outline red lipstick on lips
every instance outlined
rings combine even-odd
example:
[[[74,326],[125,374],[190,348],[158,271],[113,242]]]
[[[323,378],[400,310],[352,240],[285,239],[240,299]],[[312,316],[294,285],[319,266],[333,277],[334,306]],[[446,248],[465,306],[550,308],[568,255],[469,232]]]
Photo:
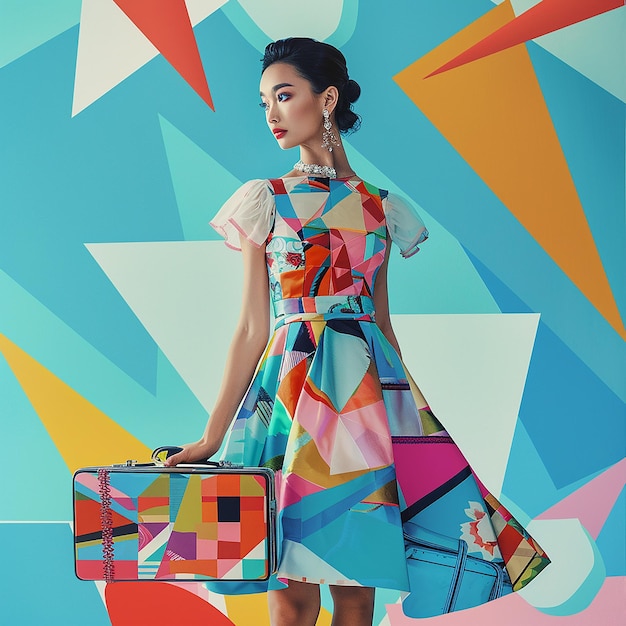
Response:
[[[287,131],[283,129],[277,128],[276,128],[272,131],[275,136],[276,139],[280,139],[281,138],[285,135]]]

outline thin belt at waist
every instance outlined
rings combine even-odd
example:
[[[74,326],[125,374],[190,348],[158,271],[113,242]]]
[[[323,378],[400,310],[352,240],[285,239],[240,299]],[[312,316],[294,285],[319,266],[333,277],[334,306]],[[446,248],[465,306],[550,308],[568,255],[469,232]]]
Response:
[[[275,328],[294,321],[326,320],[331,319],[353,319],[361,321],[374,321],[374,306],[372,298],[365,296],[316,296],[311,297],[282,299],[274,302]]]

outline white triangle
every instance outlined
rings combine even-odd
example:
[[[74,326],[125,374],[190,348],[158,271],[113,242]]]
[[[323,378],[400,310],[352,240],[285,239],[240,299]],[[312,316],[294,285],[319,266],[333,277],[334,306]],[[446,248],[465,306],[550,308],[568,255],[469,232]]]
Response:
[[[267,544],[265,540],[263,540],[256,545],[250,552],[245,555],[244,559],[251,559],[264,560],[267,555]]]
[[[539,314],[471,315],[392,315],[394,329],[400,343],[406,366],[421,389],[434,412],[453,437],[482,481],[496,497],[500,496],[539,319]]]
[[[233,567],[226,571],[221,573],[221,577],[225,580],[231,579],[234,580],[239,580],[244,578],[243,573],[243,562],[240,560],[238,560],[233,563]],[[222,562],[220,565],[224,564]]]
[[[200,241],[193,242],[121,243],[87,244],[87,248],[162,351],[207,411],[212,409],[221,381],[227,353],[238,316],[242,287],[242,271],[241,255],[229,249],[220,241]]]
[[[113,0],[83,0],[81,12],[72,113],[73,117],[113,88],[157,55],[158,51],[118,6]],[[225,4],[227,0],[186,0],[191,23],[195,25]]]
[[[357,444],[348,430],[340,419],[338,419],[336,429],[330,466],[330,474],[333,475],[350,472],[368,469],[368,464]]]

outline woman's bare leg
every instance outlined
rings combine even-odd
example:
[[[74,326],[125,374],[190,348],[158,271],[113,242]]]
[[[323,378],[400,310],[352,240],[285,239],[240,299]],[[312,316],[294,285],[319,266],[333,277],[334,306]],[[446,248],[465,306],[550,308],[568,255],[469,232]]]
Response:
[[[334,606],[333,617],[331,626],[371,626],[373,619],[375,589],[370,587],[340,586],[335,586],[331,585],[330,589],[334,602]]]
[[[273,590],[268,592],[270,622],[272,626],[315,626],[320,609],[320,594],[319,585],[289,580],[287,589]]]

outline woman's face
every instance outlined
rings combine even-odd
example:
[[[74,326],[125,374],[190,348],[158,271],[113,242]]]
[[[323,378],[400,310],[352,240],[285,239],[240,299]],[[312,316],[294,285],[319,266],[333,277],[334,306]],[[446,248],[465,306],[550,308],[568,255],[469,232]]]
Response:
[[[324,106],[324,94],[315,94],[308,80],[300,76],[293,66],[287,63],[278,62],[269,66],[263,73],[260,84],[261,106],[265,109],[267,123],[281,148],[286,149],[301,145],[318,146],[321,142],[323,120],[322,113]]]

